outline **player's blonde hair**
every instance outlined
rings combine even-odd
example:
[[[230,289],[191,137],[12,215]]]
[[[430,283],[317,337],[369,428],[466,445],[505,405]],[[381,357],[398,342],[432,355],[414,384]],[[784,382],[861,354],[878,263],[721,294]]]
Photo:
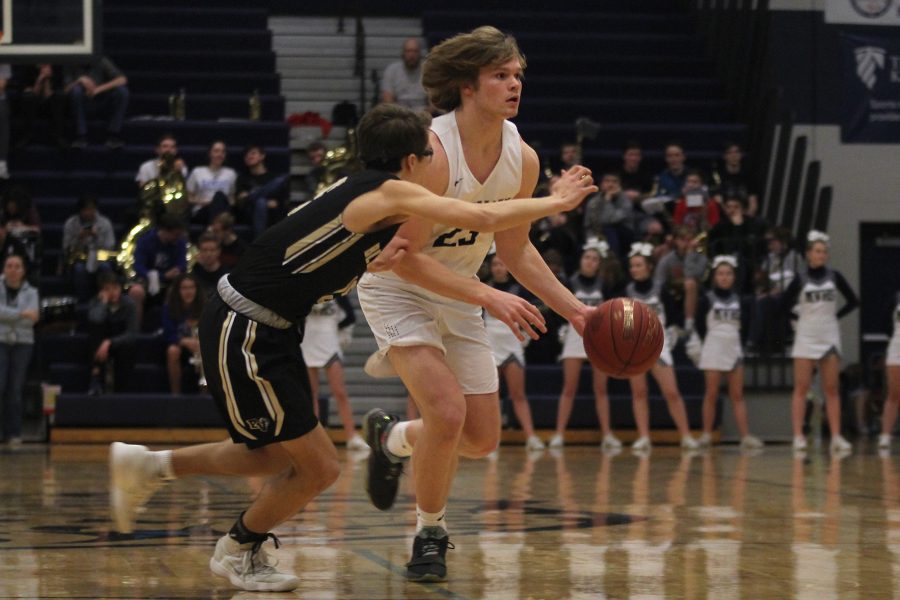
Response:
[[[513,59],[518,59],[524,71],[526,61],[514,38],[491,26],[482,26],[468,33],[459,34],[440,43],[429,52],[423,64],[422,83],[432,104],[439,109],[450,111],[455,109],[461,105],[460,87],[467,84],[477,85],[478,77],[481,68],[505,63]]]

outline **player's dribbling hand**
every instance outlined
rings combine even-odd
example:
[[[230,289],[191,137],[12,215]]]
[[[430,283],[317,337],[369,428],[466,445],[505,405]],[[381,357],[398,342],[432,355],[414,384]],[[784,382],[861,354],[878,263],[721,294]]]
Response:
[[[558,181],[553,185],[552,190],[553,195],[560,199],[562,203],[561,210],[566,211],[575,209],[588,195],[598,192],[599,188],[594,183],[592,178],[590,169],[582,166],[575,166],[567,171],[564,171]]]
[[[586,325],[591,313],[598,309],[595,307],[588,307],[585,304],[581,310],[569,319],[571,325],[579,335],[583,337]]]
[[[367,265],[367,271],[372,272],[388,271],[393,269],[405,256],[410,243],[405,238],[394,236],[377,257]]]
[[[495,291],[484,301],[484,307],[490,315],[507,325],[520,342],[525,340],[525,334],[536,340],[540,338],[538,332],[545,333],[547,331],[544,317],[534,305],[518,296],[500,291]]]

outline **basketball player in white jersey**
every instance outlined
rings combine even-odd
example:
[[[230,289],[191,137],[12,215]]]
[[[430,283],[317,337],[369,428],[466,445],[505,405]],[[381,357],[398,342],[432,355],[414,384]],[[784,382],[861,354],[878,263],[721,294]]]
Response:
[[[882,420],[882,432],[879,438],[879,449],[885,450],[890,448],[892,434],[900,405],[900,290],[895,295],[894,308],[892,314],[893,334],[888,345],[886,359],[887,393]]]
[[[853,448],[841,435],[839,383],[841,340],[838,320],[858,306],[858,299],[843,275],[827,266],[829,236],[814,229],[808,233],[806,250],[807,270],[795,278],[784,293],[782,310],[794,309],[798,316],[792,354],[794,365],[794,386],[792,400],[793,447],[797,451],[803,452],[807,446],[803,431],[806,402],[814,369],[818,365],[826,404],[826,411],[831,437],[831,452],[849,452]],[[838,310],[838,291],[844,298],[844,305]]]
[[[418,581],[446,580],[445,554],[449,542],[444,514],[459,455],[482,458],[494,450],[499,443],[500,423],[497,374],[483,323],[480,305],[509,326],[516,322],[535,323],[537,309],[524,300],[483,285],[474,277],[494,239],[498,254],[516,280],[582,332],[589,308],[576,299],[554,276],[528,238],[529,226],[523,226],[492,236],[416,220],[402,227],[412,249],[392,272],[362,278],[359,288],[360,302],[381,350],[367,364],[369,374],[397,372],[419,407],[423,419],[397,424],[396,418],[375,409],[365,421],[366,438],[372,448],[366,488],[374,505],[385,510],[393,504],[404,457],[412,456],[417,509],[417,531],[406,577]],[[426,187],[468,203],[532,195],[539,175],[539,160],[534,150],[522,141],[510,119],[518,113],[525,61],[514,39],[490,26],[448,39],[432,49],[423,66],[423,84],[435,106],[449,112],[433,121],[430,141],[434,154]]]

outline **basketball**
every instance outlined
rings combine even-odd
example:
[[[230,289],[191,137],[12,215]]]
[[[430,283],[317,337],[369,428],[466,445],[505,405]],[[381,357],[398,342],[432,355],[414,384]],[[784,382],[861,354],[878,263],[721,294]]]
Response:
[[[586,324],[583,341],[586,353],[593,366],[613,377],[625,378],[644,373],[656,363],[663,348],[664,334],[659,318],[647,305],[639,301],[627,298],[616,298],[602,303],[597,310],[593,311]]]

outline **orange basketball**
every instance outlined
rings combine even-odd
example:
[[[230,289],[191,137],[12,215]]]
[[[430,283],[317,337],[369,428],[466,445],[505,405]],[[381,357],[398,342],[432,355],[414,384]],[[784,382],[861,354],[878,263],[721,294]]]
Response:
[[[663,348],[664,334],[659,318],[648,306],[639,301],[628,298],[616,298],[605,302],[592,312],[586,324],[583,340],[586,353],[591,363],[597,368],[613,377],[625,378],[644,373],[656,363]]]

